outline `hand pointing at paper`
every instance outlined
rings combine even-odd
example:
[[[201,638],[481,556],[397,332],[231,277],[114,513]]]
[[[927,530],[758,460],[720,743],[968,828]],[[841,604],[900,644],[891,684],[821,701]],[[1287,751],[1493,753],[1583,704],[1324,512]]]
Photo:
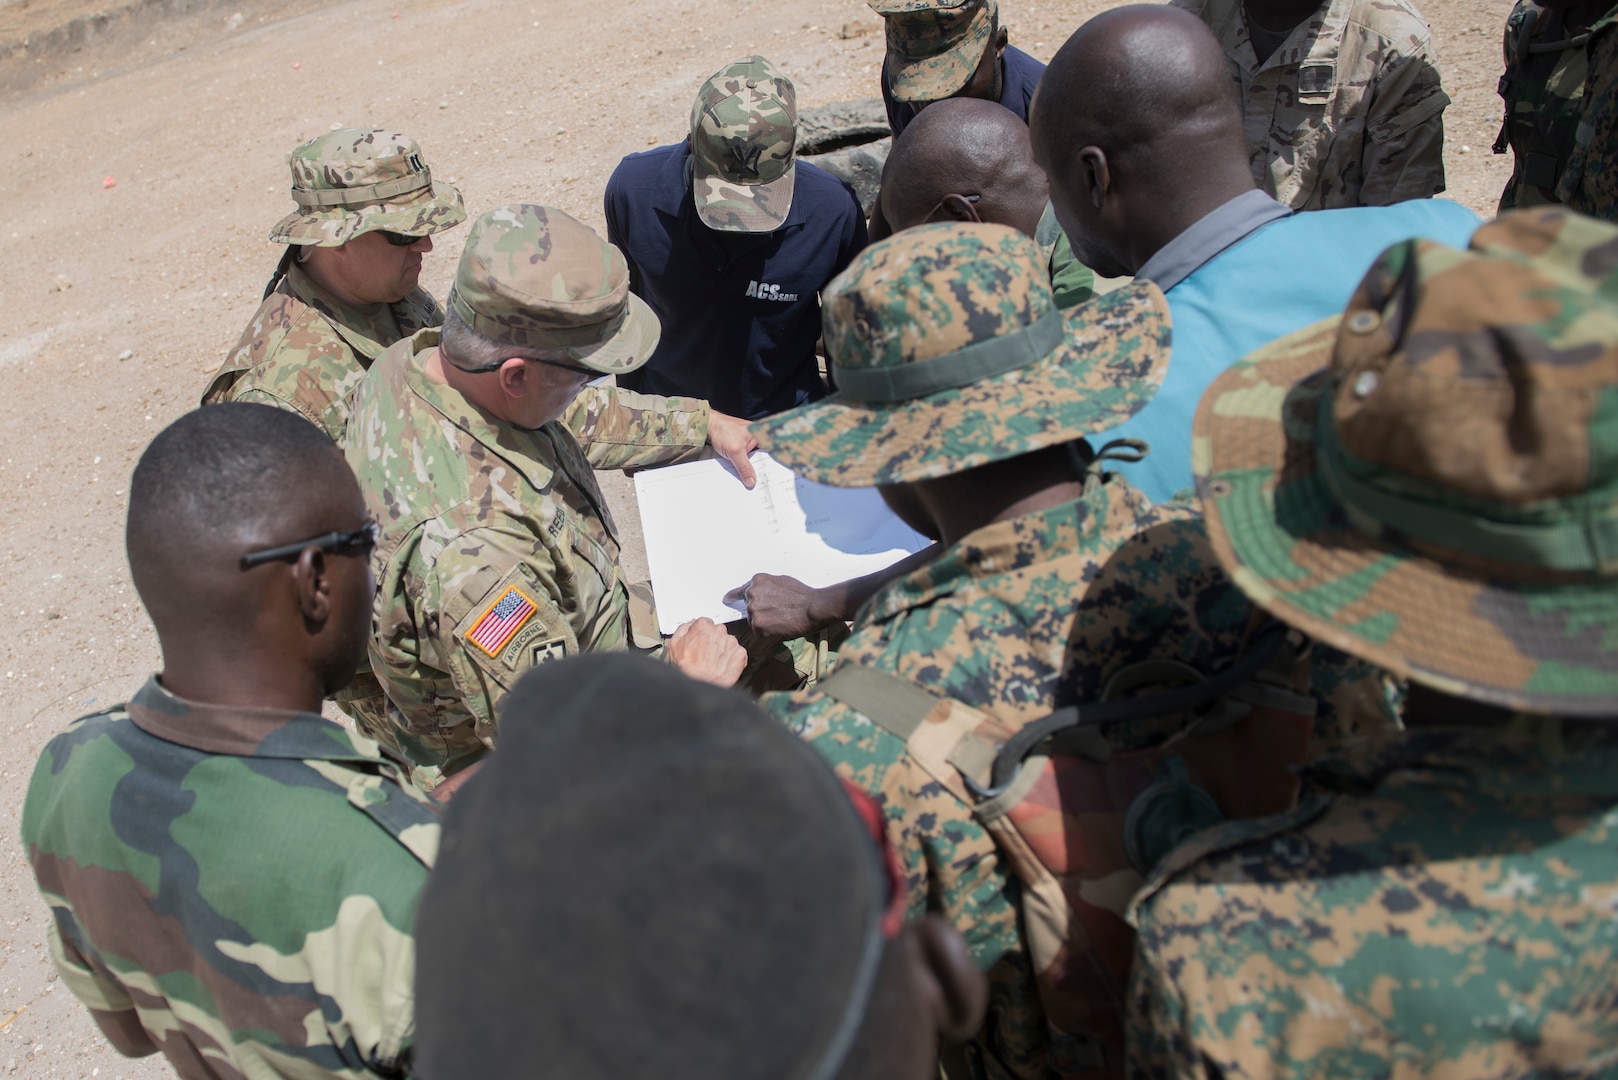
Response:
[[[760,446],[752,434],[749,422],[711,409],[709,417],[708,442],[715,452],[733,465],[746,489],[753,489],[756,481],[755,471],[748,459],[750,453]]]

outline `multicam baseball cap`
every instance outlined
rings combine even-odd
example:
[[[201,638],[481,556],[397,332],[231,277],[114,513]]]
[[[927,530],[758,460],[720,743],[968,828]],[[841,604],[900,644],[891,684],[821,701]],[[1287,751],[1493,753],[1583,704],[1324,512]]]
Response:
[[[1037,244],[1016,230],[998,225],[943,223],[912,228],[869,247],[827,287],[822,303],[825,342],[838,390],[830,397],[754,424],[759,445],[794,470],[820,483],[848,487],[909,482],[951,474],[1113,428],[1144,406],[1163,379],[1169,354],[1169,315],[1162,293],[1151,283],[1137,282],[1065,314],[1056,306]]]
[[[971,79],[989,45],[997,20],[997,0],[868,0],[871,9],[884,17],[888,82],[893,98],[905,102],[924,102],[945,99],[960,91]]]
[[[289,157],[293,199],[301,208],[280,221],[271,231],[270,240],[283,243],[339,246],[364,233],[378,230],[416,236],[431,235],[459,224],[467,218],[459,191],[445,183],[434,183],[416,142],[403,135],[380,130],[349,128],[330,132],[296,148]]]
[[[1214,548],[1236,582],[1262,607],[1324,642],[1443,691],[1509,708],[1577,716],[1618,715],[1618,228],[1557,209],[1509,212],[1478,232],[1465,252],[1428,241],[1407,241],[1384,252],[1342,314],[1263,348],[1213,382],[1194,420],[1193,464]]]
[[[719,231],[750,233],[772,232],[783,224],[791,208],[796,176],[794,159],[797,121],[794,84],[763,57],[757,55],[722,68],[704,83],[693,106],[691,121],[694,202],[701,221]]]
[[[472,224],[446,304],[471,329],[496,342],[524,348],[553,350],[586,367],[605,374],[634,371],[648,361],[660,337],[660,323],[650,308],[629,290],[629,274],[624,256],[585,225],[560,210],[539,205],[511,204],[483,214]]]

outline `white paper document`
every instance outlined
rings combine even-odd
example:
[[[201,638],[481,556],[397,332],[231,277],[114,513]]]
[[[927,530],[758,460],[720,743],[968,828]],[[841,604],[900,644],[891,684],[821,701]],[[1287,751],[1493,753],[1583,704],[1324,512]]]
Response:
[[[665,635],[690,619],[706,616],[720,623],[745,616],[744,606],[726,606],[723,596],[758,573],[788,575],[818,588],[881,570],[930,544],[892,513],[874,488],[834,488],[805,480],[761,451],[750,457],[758,477],[754,490],[746,490],[727,461],[713,459],[639,472],[634,478],[660,628]]]

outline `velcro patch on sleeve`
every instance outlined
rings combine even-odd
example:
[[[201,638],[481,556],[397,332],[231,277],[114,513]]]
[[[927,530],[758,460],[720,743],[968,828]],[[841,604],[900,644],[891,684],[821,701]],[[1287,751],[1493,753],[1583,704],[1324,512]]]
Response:
[[[537,603],[517,585],[511,585],[502,592],[486,607],[465,632],[465,640],[491,658],[496,658],[537,611]]]

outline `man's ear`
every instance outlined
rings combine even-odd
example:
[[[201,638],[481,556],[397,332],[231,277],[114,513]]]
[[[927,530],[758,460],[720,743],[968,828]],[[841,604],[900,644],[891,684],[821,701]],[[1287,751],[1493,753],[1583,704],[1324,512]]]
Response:
[[[1104,151],[1098,147],[1091,145],[1078,150],[1077,159],[1081,182],[1094,208],[1099,211],[1110,194],[1111,184],[1110,167]]]
[[[332,586],[328,556],[318,548],[310,546],[302,551],[293,567],[293,578],[297,592],[301,613],[306,623],[316,627],[323,626],[330,617],[332,608]]]
[[[1008,45],[1009,41],[1009,33],[1007,27],[1002,26],[998,30],[995,37],[995,47],[997,57],[1003,56],[1004,52]]]
[[[939,205],[940,209],[951,220],[962,222],[982,223],[975,206],[970,199],[963,195],[951,193],[944,196]],[[935,210],[929,218],[929,222],[939,218],[939,211]]]
[[[496,372],[500,388],[509,398],[520,400],[532,390],[532,382],[534,375],[526,361],[519,358],[508,358]]]
[[[973,960],[961,935],[948,923],[938,916],[929,916],[905,928],[904,935],[909,938],[907,953],[917,991],[929,1010],[940,1038],[951,1043],[965,1042],[975,1034],[982,1023],[987,1003],[987,984],[984,975]]]

